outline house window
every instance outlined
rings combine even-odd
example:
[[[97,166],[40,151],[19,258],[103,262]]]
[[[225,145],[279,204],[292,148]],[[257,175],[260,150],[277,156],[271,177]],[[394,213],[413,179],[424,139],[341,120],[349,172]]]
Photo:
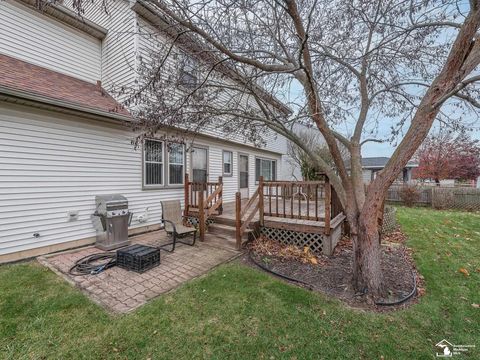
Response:
[[[179,74],[178,84],[190,88],[194,88],[197,86],[198,82],[197,69],[198,65],[197,60],[185,54],[181,60]]]
[[[144,153],[143,158],[144,162],[143,166],[144,170],[143,183],[146,188],[155,188],[153,189],[164,187],[167,185],[181,185],[184,183],[185,165],[185,148],[183,144],[175,143],[168,143],[158,140],[149,140],[144,141]],[[168,180],[164,182],[164,176]]]
[[[276,161],[274,160],[260,158],[256,158],[256,165],[255,178],[257,182],[259,181],[260,177],[261,175],[265,181],[275,181],[276,179]]]
[[[144,145],[144,186],[159,186],[163,185],[163,143],[162,141],[152,140],[145,140]]]
[[[169,152],[168,159],[169,162],[168,166],[169,180],[169,185],[179,185],[183,184],[184,180],[184,172],[185,154],[184,145],[175,143],[173,143],[168,146],[169,147],[168,152]]]
[[[233,153],[230,151],[223,151],[223,175],[226,176],[230,176],[232,175],[233,161]]]

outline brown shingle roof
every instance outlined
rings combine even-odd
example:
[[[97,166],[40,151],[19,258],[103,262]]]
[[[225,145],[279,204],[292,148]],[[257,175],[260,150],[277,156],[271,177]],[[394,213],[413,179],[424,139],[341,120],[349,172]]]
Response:
[[[125,116],[130,116],[129,112],[104,90],[100,86],[32,64],[4,55],[0,54],[0,86],[7,88],[45,97],[74,105],[78,105],[85,108]]]

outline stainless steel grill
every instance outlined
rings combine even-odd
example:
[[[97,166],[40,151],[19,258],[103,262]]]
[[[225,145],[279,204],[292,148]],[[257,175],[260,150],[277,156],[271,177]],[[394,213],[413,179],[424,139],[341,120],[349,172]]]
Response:
[[[128,238],[128,227],[131,221],[133,213],[128,210],[128,199],[119,194],[113,194],[111,195],[100,195],[96,196],[96,210],[94,214],[94,218],[97,219],[96,226],[97,231],[96,246],[97,247],[103,250],[111,250],[131,244]]]

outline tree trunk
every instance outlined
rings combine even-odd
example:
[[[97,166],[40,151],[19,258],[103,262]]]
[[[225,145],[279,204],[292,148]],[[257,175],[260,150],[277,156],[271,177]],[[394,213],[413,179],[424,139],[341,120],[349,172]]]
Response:
[[[381,266],[381,249],[377,216],[371,214],[378,214],[379,208],[382,204],[371,203],[364,206],[362,210],[347,216],[350,227],[353,246],[353,285],[356,292],[376,296],[384,296],[384,287]]]

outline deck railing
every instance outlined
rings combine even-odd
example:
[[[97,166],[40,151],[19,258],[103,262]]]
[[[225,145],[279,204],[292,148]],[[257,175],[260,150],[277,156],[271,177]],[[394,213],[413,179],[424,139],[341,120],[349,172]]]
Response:
[[[221,176],[218,178],[218,182],[194,182],[189,180],[189,176],[190,175],[186,174],[184,184],[185,208],[187,213],[191,211],[197,211],[200,207],[200,195],[203,194],[204,204],[204,208],[209,209],[219,202],[222,198],[223,194],[223,179]],[[221,214],[222,209],[221,205],[215,209]]]
[[[258,187],[247,203],[242,207],[240,191],[236,193],[236,200],[235,219],[237,248],[241,248],[243,236],[257,215],[261,226],[265,223],[265,217],[285,218],[323,222],[324,233],[329,236],[331,229],[331,222],[338,216],[342,214],[342,207],[337,195],[327,177],[322,181],[265,181],[260,177]],[[204,240],[207,220],[213,215],[220,215],[223,210],[223,180],[220,176],[217,182],[191,182],[187,173],[185,177],[185,216],[196,214],[199,221],[200,240]]]
[[[203,241],[205,237],[206,227],[206,223],[209,217],[216,213],[219,215],[223,212],[223,179],[220,175],[217,182],[193,182],[189,181],[189,175],[186,173],[184,184],[184,193],[185,215],[187,216],[195,212],[197,212],[199,224],[200,240]]]
[[[320,222],[324,222],[324,234],[330,235],[332,220],[343,213],[343,209],[339,199],[334,189],[326,176],[324,181],[265,181],[260,177],[258,187],[254,194],[246,205],[242,208],[240,197],[240,193],[237,193],[236,202],[236,212],[237,246],[241,245],[241,239],[243,234],[256,214],[258,213],[260,225],[263,225],[266,217],[286,218],[304,220],[311,220]]]
[[[263,202],[259,200],[264,198],[260,196],[259,192],[260,186],[254,193],[245,206],[242,209],[241,197],[241,193],[239,192],[236,193],[236,201],[235,208],[236,212],[235,216],[236,236],[236,245],[237,249],[240,249],[242,245],[242,239],[245,232],[256,215],[259,211],[260,207],[263,207]]]
[[[263,184],[264,204],[264,216],[298,219],[301,220],[310,220],[324,222],[324,231],[326,235],[330,234],[332,220],[342,213],[343,209],[340,201],[334,189],[331,185],[327,176],[322,181],[271,181],[259,182]]]
[[[327,210],[325,204],[325,200],[330,197],[328,180],[326,181],[269,181],[259,182],[260,187],[263,183],[264,207],[264,215],[267,216],[322,221],[322,210]]]

